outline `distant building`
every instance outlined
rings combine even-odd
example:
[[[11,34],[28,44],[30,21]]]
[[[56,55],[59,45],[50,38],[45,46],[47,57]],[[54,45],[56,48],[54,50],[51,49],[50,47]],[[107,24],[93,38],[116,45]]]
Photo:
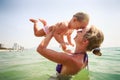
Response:
[[[3,44],[1,42],[0,44],[0,49],[2,49],[3,48]]]
[[[2,45],[0,42],[0,47],[1,49]]]
[[[18,50],[16,51],[22,50],[23,52],[24,48],[24,47],[19,45],[18,43],[14,43],[12,47],[13,48],[8,48],[4,47],[4,44],[0,43],[0,49],[3,50]]]
[[[15,50],[24,50],[24,47],[20,46],[18,43],[14,43],[12,49]]]
[[[8,49],[4,47],[3,46],[3,45],[4,44],[0,43],[0,49]]]

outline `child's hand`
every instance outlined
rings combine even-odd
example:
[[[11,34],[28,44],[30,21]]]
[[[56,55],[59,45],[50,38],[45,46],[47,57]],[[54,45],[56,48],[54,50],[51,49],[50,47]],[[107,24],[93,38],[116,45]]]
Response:
[[[64,52],[71,53],[72,53],[72,51],[68,49],[67,49],[66,45],[70,45],[66,42],[65,43],[61,43],[62,48]],[[73,45],[74,47],[74,44]]]
[[[66,48],[66,43],[62,43],[60,44],[63,50],[66,50],[67,46]]]

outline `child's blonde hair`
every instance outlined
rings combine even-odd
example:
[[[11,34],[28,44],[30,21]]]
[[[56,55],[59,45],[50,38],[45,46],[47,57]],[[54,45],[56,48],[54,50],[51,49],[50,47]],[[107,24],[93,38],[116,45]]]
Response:
[[[83,22],[89,22],[89,18],[88,14],[81,12],[79,12],[75,14],[74,13],[73,17],[76,17],[78,21]]]

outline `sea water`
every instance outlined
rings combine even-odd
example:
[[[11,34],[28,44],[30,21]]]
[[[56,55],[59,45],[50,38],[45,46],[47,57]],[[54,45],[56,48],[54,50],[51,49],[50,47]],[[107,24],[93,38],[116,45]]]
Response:
[[[56,67],[56,63],[50,61],[46,59],[40,55],[33,49],[29,50],[19,51],[8,51],[0,52],[0,80],[48,80],[49,77],[56,74],[55,67]],[[74,76],[72,80],[120,80],[120,49],[119,47],[115,47],[113,48],[103,48],[102,51],[103,55],[99,57],[100,56],[96,56],[91,53],[88,53],[89,59],[89,64],[88,68],[90,69],[85,69],[81,71],[77,74]]]

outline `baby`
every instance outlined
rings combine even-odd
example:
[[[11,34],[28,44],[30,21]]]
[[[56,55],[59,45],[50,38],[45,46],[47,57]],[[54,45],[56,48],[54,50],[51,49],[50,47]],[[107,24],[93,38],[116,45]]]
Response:
[[[38,24],[38,21],[34,19],[30,19],[30,21],[34,23],[34,32],[35,36],[39,37],[46,36],[44,35],[49,34],[50,31],[54,30],[54,31],[53,35],[56,40],[62,47],[63,51],[68,52],[70,53],[71,51],[67,49],[66,45],[69,45],[74,46],[74,45],[71,41],[71,35],[74,30],[83,29],[87,27],[85,26],[87,26],[89,22],[89,18],[87,14],[82,12],[77,12],[79,13],[74,14],[72,18],[69,22],[59,22],[54,25],[48,26],[47,27],[47,22],[45,20],[41,19],[38,20],[43,23],[44,27],[45,28],[39,29],[37,22]],[[69,42],[65,42],[64,40],[64,36],[66,36],[68,41]]]

